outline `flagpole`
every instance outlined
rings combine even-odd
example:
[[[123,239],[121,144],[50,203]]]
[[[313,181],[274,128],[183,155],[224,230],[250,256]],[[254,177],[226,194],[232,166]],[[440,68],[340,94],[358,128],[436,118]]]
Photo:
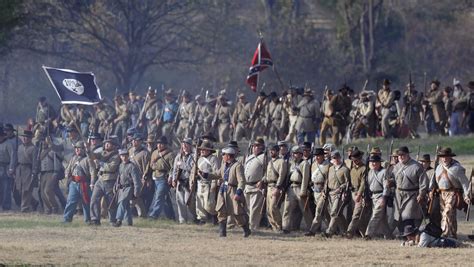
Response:
[[[285,90],[284,84],[275,66],[275,64],[273,64],[272,69],[275,74],[276,75],[279,82],[281,86],[282,92],[286,91]],[[259,61],[260,63],[261,47],[261,43],[263,43],[263,36],[260,30],[259,33],[260,40],[259,47]],[[257,77],[257,83],[258,85],[258,81],[259,77]]]

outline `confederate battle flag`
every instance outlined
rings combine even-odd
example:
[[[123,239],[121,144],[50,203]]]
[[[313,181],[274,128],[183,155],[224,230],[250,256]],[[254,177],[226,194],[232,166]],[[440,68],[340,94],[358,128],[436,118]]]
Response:
[[[249,73],[246,82],[250,86],[252,91],[256,92],[258,83],[258,77],[259,73],[268,67],[273,66],[273,62],[270,54],[265,44],[262,39],[259,43],[253,57],[251,65],[249,69]]]

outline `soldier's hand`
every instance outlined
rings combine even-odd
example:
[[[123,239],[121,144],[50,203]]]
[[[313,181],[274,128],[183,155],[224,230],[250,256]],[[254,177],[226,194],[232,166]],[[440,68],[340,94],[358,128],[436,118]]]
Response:
[[[464,200],[467,205],[469,205],[471,201],[469,197],[465,197],[465,199]]]
[[[235,194],[233,198],[234,200],[240,202],[242,198],[240,195],[236,194]]]
[[[380,199],[380,205],[381,207],[385,207],[386,203],[386,201],[385,197],[382,197],[381,201]]]
[[[274,188],[272,193],[272,197],[276,198],[280,198],[279,197],[281,193],[281,192],[278,188]]]
[[[301,198],[307,197],[307,193],[305,192],[300,192],[299,195]]]
[[[264,183],[261,181],[259,181],[256,185],[257,188],[261,190],[264,188]]]
[[[358,193],[357,193],[355,201],[358,203],[360,203],[362,199],[362,195]]]
[[[92,190],[94,189],[94,184],[90,184],[91,191]]]
[[[429,194],[429,196],[430,202],[433,198],[433,191],[430,191]]]
[[[174,188],[176,188],[177,184],[178,183],[174,180],[173,179],[171,186]]]
[[[420,195],[418,195],[417,197],[417,201],[420,205],[423,201],[423,197]]]

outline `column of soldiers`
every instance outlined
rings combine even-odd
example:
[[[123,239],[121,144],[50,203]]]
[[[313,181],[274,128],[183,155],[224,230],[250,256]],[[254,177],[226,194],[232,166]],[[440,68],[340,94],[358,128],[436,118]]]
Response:
[[[163,216],[184,223],[190,222],[219,224],[220,236],[226,236],[226,227],[236,224],[243,227],[245,237],[266,223],[276,232],[287,233],[303,228],[308,236],[321,232],[327,237],[335,235],[392,238],[395,224],[401,233],[406,225],[418,226],[426,213],[427,199],[435,199],[435,190],[439,193],[440,225],[446,235],[455,237],[457,233],[454,204],[455,192],[463,192],[461,199],[468,203],[468,181],[465,171],[448,148],[441,149],[437,155],[442,160],[432,175],[427,175],[429,158],[423,157],[423,165],[411,158],[409,148],[401,147],[385,163],[375,148],[367,154],[353,147],[348,158],[334,147],[341,147],[342,138],[353,131],[359,136],[374,136],[379,130],[387,137],[397,136],[401,124],[418,125],[423,116],[432,116],[431,129],[443,134],[449,134],[448,114],[459,122],[458,126],[470,121],[471,94],[464,94],[457,83],[457,95],[467,99],[464,105],[450,98],[451,90],[440,91],[438,81],[431,82],[431,90],[422,98],[410,82],[403,97],[404,105],[400,109],[401,94],[390,90],[390,81],[385,80],[380,92],[363,91],[359,99],[354,98],[350,88],[344,84],[336,95],[330,90],[326,90],[322,103],[318,102],[309,88],[298,90],[294,88],[282,96],[260,93],[254,106],[247,102],[244,94],[239,94],[235,107],[224,94],[193,97],[184,90],[177,99],[169,89],[159,98],[154,90],[148,90],[145,98],[141,99],[134,93],[114,97],[114,106],[104,101],[94,106],[94,113],[80,106],[63,106],[58,116],[44,98],[39,100],[35,124],[19,133],[21,145],[12,126],[5,125],[0,132],[0,188],[3,211],[11,209],[11,192],[17,192],[18,205],[23,212],[36,210],[38,206],[46,213],[57,213],[64,209],[64,222],[71,222],[74,214],[82,211],[85,221],[97,226],[105,216],[113,226],[121,226],[123,221],[132,226],[132,214],[153,219]],[[244,138],[251,141],[246,153],[241,154],[237,144]],[[59,185],[65,183],[67,188],[67,202]],[[350,128],[352,106],[357,111],[353,113],[354,129]],[[410,128],[409,135],[417,139],[416,128]],[[334,145],[326,144],[327,135],[331,135]],[[221,151],[214,147],[228,143]],[[38,187],[38,196],[34,197],[34,187]],[[474,91],[474,81],[467,86]],[[374,119],[380,116],[380,127]]]

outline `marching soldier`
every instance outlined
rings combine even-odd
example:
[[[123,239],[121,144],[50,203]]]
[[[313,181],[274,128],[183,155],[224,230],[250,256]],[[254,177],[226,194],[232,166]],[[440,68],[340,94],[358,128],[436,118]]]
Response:
[[[155,91],[149,88],[146,95],[144,105],[138,119],[139,123],[138,124],[139,128],[144,129],[142,128],[146,127],[147,131],[146,130],[147,135],[152,135],[157,136],[162,133],[158,131],[158,127],[157,122],[161,117],[162,113],[158,100],[156,96]]]
[[[82,141],[78,141],[74,146],[75,154],[68,163],[65,171],[65,175],[68,182],[68,194],[67,203],[65,208],[63,217],[65,222],[72,222],[78,203],[81,202],[83,211],[84,220],[87,224],[91,220],[90,211],[90,198],[92,193],[90,188],[91,176],[95,176],[95,167],[85,154],[85,145]]]
[[[54,144],[50,137],[47,137],[41,149],[40,162],[40,186],[41,198],[43,202],[45,214],[58,213],[59,209],[58,203],[56,199],[56,190],[59,186],[58,183],[60,179],[65,177],[60,177],[62,168],[62,160],[58,155],[63,149],[62,145],[58,145]]]
[[[113,189],[118,175],[120,160],[118,153],[118,143],[117,137],[111,136],[103,142],[105,143],[104,150],[99,154],[94,154],[95,160],[94,158],[95,165],[98,170],[98,175],[92,176],[91,183],[92,194],[91,201],[91,225],[100,225],[101,211],[101,201],[104,197],[107,208],[113,199]],[[116,209],[108,209],[109,221],[113,224],[116,220]]]
[[[286,96],[283,105],[289,117],[288,116],[289,122],[289,129],[288,133],[285,139],[285,141],[289,142],[293,142],[297,140],[295,138],[296,136],[296,128],[295,126],[297,118],[298,112],[296,108],[298,104],[301,100],[301,96],[297,92],[297,88],[293,87],[291,87],[289,92]]]
[[[114,100],[115,108],[115,112],[116,116],[113,120],[113,125],[115,125],[114,134],[114,135],[118,136],[119,140],[119,145],[126,138],[126,134],[128,127],[129,129],[130,121],[130,113],[129,108],[126,103],[122,97],[123,96],[117,95]]]
[[[38,204],[36,200],[34,199],[32,193],[36,182],[37,184],[37,168],[34,164],[38,164],[35,162],[38,151],[32,142],[33,133],[28,130],[24,130],[20,136],[22,136],[22,142],[19,146],[17,156],[18,154],[18,163],[16,167],[16,172],[15,179],[16,187],[19,191],[21,195],[21,212],[29,212],[33,210]]]
[[[95,110],[93,118],[93,122],[90,127],[92,127],[91,132],[96,132],[102,135],[103,136],[107,137],[111,135],[111,131],[109,123],[113,120],[114,112],[115,111],[103,101],[94,106]]]
[[[148,172],[152,172],[152,176],[155,183],[155,191],[153,200],[148,213],[148,217],[152,219],[158,219],[158,218],[163,210],[168,219],[174,220],[175,216],[171,200],[169,196],[171,180],[169,177],[175,157],[174,153],[168,148],[168,140],[164,135],[161,138],[157,140],[157,149],[152,153]]]
[[[282,216],[280,210],[278,206],[278,201],[281,196],[281,191],[283,188],[288,169],[288,164],[286,164],[285,160],[279,157],[279,152],[280,148],[277,144],[270,149],[270,159],[266,168],[266,172],[263,181],[267,186],[266,205],[268,218],[273,230],[273,231],[280,232],[282,231]]]
[[[193,101],[191,101],[191,95],[186,91],[183,95],[182,103],[180,104],[179,109],[179,114],[180,118],[178,128],[176,132],[177,137],[181,140],[189,135],[190,128],[190,124],[193,118],[195,109],[194,107],[195,105]]]
[[[302,143],[306,141],[309,142],[314,143],[317,129],[315,126],[319,124],[320,112],[320,108],[318,103],[314,99],[312,90],[308,87],[304,92],[302,100],[298,103],[297,107],[298,113],[296,122],[295,126],[297,133],[297,140],[298,144]]]
[[[231,111],[231,107],[228,103],[226,97],[222,94],[218,99],[218,106],[216,109],[217,114],[215,114],[216,116],[217,121],[213,122],[215,127],[217,126],[218,135],[218,139],[220,143],[225,143],[229,141],[230,135]]]
[[[11,210],[11,205],[13,178],[15,171],[17,155],[14,143],[9,141],[7,136],[3,129],[4,128],[0,128],[0,190],[1,188],[0,195],[3,210]]]
[[[263,139],[259,138],[252,144],[252,154],[247,157],[245,161],[244,172],[246,183],[244,192],[249,212],[249,218],[250,230],[255,231],[258,227],[262,217],[262,212],[265,198],[264,193],[264,188],[265,184],[263,181],[263,177],[265,173],[265,169],[267,164],[267,158],[265,150],[265,144]]]
[[[462,205],[463,199],[466,204],[470,204],[469,193],[469,181],[465,174],[465,170],[458,161],[452,158],[456,156],[449,147],[439,149],[438,156],[440,159],[440,164],[436,167],[434,179],[430,181],[430,187],[433,188],[436,183],[440,192],[441,220],[441,226],[444,237],[450,237],[457,238],[457,228],[456,209]],[[431,192],[430,197],[433,197]]]
[[[276,93],[272,92],[270,95],[271,102],[269,103],[268,110],[269,120],[270,124],[269,125],[268,136],[269,140],[277,141],[285,137],[283,136],[285,125],[288,121],[286,111],[283,106],[283,103],[279,99]]]
[[[315,216],[312,222],[311,226],[309,230],[305,235],[308,236],[314,236],[316,233],[321,231],[321,224],[324,219],[328,225],[330,219],[326,203],[326,198],[330,197],[325,194],[325,187],[327,180],[329,169],[331,165],[329,161],[325,159],[325,154],[324,149],[320,148],[316,148],[314,152],[315,160],[311,168],[311,176],[312,188],[314,196],[315,206],[316,204]]]
[[[410,157],[408,147],[403,146],[398,149],[399,162],[393,168],[390,177],[395,180],[396,188],[394,203],[395,219],[398,223],[400,233],[406,225],[411,225],[415,227],[420,224],[423,215],[420,206],[422,204],[428,189],[428,180],[425,172],[422,166],[415,160]]]
[[[364,191],[364,176],[367,166],[363,163],[362,158],[364,153],[359,150],[353,150],[350,156],[350,158],[352,161],[350,169],[351,185],[352,189],[351,196],[351,201],[352,203],[348,206],[353,207],[352,216],[350,223],[347,230],[347,237],[350,238],[357,233],[365,233],[366,223],[367,211],[364,212],[364,205],[362,196]]]
[[[376,233],[377,229],[381,229],[382,232],[386,238],[391,238],[391,233],[388,226],[386,210],[386,200],[389,194],[386,169],[383,168],[381,164],[381,159],[379,155],[371,155],[369,159],[370,165],[370,169],[367,180],[368,180],[368,184],[371,195],[372,205],[372,214],[365,233],[365,238],[369,239],[373,238]]]
[[[419,138],[417,131],[418,126],[420,125],[421,113],[421,106],[422,98],[420,93],[415,89],[415,85],[413,83],[409,83],[403,97],[404,105],[403,110],[402,108],[401,118],[405,120],[410,131],[410,136],[412,139]]]
[[[178,109],[178,105],[175,100],[171,89],[170,89],[165,92],[165,101],[163,105],[163,109],[161,115],[162,116],[158,118],[157,123],[158,127],[161,128],[161,136],[165,136],[167,140],[173,140],[172,135],[173,128],[176,114]]]
[[[216,201],[217,197],[217,178],[220,167],[220,160],[213,154],[215,151],[210,141],[204,140],[198,149],[200,154],[197,164],[198,171],[197,180],[197,193],[196,204],[197,218],[201,224],[205,222],[206,218],[210,216],[214,224],[217,223]]]
[[[338,147],[341,143],[341,137],[345,130],[345,120],[348,116],[350,111],[351,105],[351,100],[348,94],[348,88],[345,84],[339,91],[338,95],[331,97],[329,94],[330,100],[323,108],[324,115],[327,117],[326,123],[325,121],[321,127],[320,140],[320,144],[325,144],[327,132],[330,126],[332,130],[332,135],[333,143]]]
[[[236,105],[232,118],[233,127],[234,129],[234,133],[233,140],[241,141],[243,137],[250,140],[250,134],[248,128],[249,122],[252,114],[251,105],[245,98],[245,94],[241,93],[238,95],[239,99]]]
[[[332,112],[331,99],[332,101],[333,95],[333,91],[331,90],[326,90],[324,93],[324,98],[321,107],[321,112],[323,116],[323,118],[320,129],[320,135],[319,144],[322,145],[326,144],[326,137],[328,129],[333,126],[333,122],[331,118]]]
[[[251,233],[248,221],[248,216],[246,210],[245,197],[243,192],[246,181],[245,180],[243,166],[235,160],[235,149],[227,147],[222,150],[223,160],[223,164],[220,169],[219,176],[220,185],[216,208],[218,215],[217,215],[219,223],[219,233],[220,237],[227,237],[226,229],[227,217],[231,214],[233,214],[238,225],[242,227],[244,231],[244,237],[248,237]]]
[[[430,106],[433,113],[434,121],[439,134],[446,135],[445,127],[447,122],[447,116],[443,100],[443,90],[439,89],[440,83],[437,79],[431,82],[431,87],[430,91],[426,94],[426,99],[429,103]]]
[[[431,167],[431,162],[430,155],[428,154],[424,154],[419,161],[425,171],[427,176],[430,181],[430,190],[433,190],[431,181],[433,181],[434,173],[435,169]],[[432,212],[432,214],[430,214],[430,222],[431,222],[438,226],[441,226],[441,212]],[[435,198],[430,201],[434,201],[433,204],[433,211],[440,211],[440,203],[439,198]],[[426,215],[427,212],[427,206],[423,206],[423,210]]]
[[[339,228],[339,231],[344,232],[346,231],[346,220],[343,215],[341,211],[342,211],[344,195],[351,192],[345,192],[347,187],[347,183],[350,183],[350,171],[345,165],[342,160],[340,153],[337,149],[331,152],[331,161],[332,165],[329,169],[328,175],[329,203],[328,208],[330,211],[330,220],[329,225],[324,235],[326,237],[331,237]]]
[[[360,101],[357,107],[356,114],[354,118],[354,130],[352,133],[353,138],[358,139],[362,131],[366,132],[368,136],[375,137],[375,132],[376,128],[375,123],[375,104],[373,100],[371,100],[367,92],[362,92],[360,96]]]
[[[118,175],[116,182],[114,186],[114,192],[116,195],[117,206],[116,219],[112,226],[116,227],[120,227],[122,224],[122,222],[125,218],[127,221],[127,225],[132,226],[133,222],[131,209],[130,204],[130,200],[139,196],[142,185],[140,180],[141,176],[138,166],[130,160],[128,152],[126,149],[120,149],[119,154],[121,161],[119,168]]]
[[[268,102],[266,94],[262,90],[258,96],[253,107],[251,116],[250,121],[248,127],[251,131],[251,139],[254,139],[259,136],[264,136],[266,130],[267,122],[268,122],[267,117]]]
[[[209,95],[209,97],[206,101],[206,105],[203,111],[203,133],[211,133],[215,132],[215,129],[212,124],[217,110],[216,108],[217,104],[217,99],[213,95]]]
[[[191,130],[189,132],[187,137],[191,138],[195,136],[200,136],[203,132],[204,117],[204,113],[206,106],[204,99],[201,95],[197,95],[195,98],[195,107],[192,116],[191,126]]]
[[[191,221],[195,221],[196,217],[196,211],[195,202],[189,200],[189,207],[187,204],[187,200],[191,197],[190,184],[190,177],[193,165],[192,143],[192,139],[188,138],[184,138],[181,143],[181,150],[174,160],[174,164],[171,176],[172,176],[172,184],[175,189],[176,187],[176,199],[178,215],[178,222],[182,224]]]
[[[56,117],[56,113],[54,109],[47,101],[46,97],[43,96],[39,98],[39,101],[37,107],[35,119],[36,122],[42,124],[49,124],[51,120],[55,118]]]
[[[290,184],[286,191],[286,194],[284,202],[284,209],[282,226],[284,233],[289,233],[292,224],[294,226],[292,215],[294,209],[299,209],[302,214],[307,228],[311,226],[312,217],[308,202],[309,198],[308,193],[308,189],[310,177],[310,165],[307,161],[303,160],[303,152],[300,146],[294,146],[291,151],[293,156],[289,170],[289,178]]]
[[[148,190],[149,186],[146,183],[144,175],[150,162],[151,153],[144,147],[142,142],[143,140],[141,133],[135,133],[132,140],[132,147],[128,150],[129,160],[133,162],[137,167],[139,171],[141,179],[142,177],[141,183],[142,187],[140,190],[140,195],[136,196],[137,197],[132,198],[132,206],[135,206],[137,210],[138,216],[142,217],[146,217],[148,213],[148,206],[144,205],[143,192],[144,191]]]
[[[394,103],[395,98],[395,94],[391,91],[390,86],[391,82],[387,79],[383,79],[383,86],[381,90],[379,90],[377,98],[376,107],[380,109],[381,115],[381,125],[382,135],[386,138],[392,137],[392,130],[390,124],[391,108]]]

